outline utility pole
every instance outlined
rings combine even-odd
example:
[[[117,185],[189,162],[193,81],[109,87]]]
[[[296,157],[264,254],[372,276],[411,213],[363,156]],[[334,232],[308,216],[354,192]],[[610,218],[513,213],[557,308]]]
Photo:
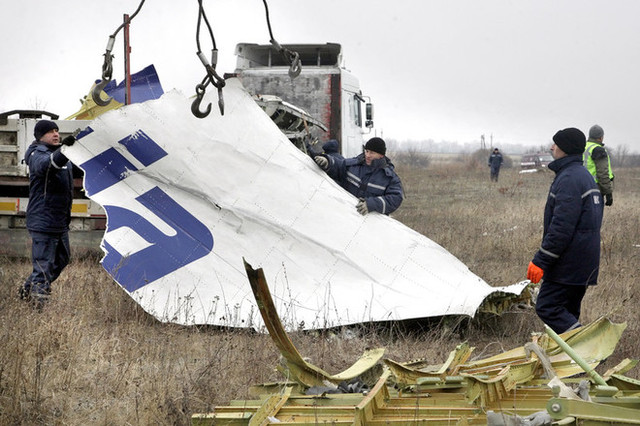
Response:
[[[130,62],[130,54],[131,50],[130,45],[129,30],[130,18],[128,14],[124,14],[124,54],[125,76],[125,105],[128,105],[132,103],[131,96],[131,85]]]

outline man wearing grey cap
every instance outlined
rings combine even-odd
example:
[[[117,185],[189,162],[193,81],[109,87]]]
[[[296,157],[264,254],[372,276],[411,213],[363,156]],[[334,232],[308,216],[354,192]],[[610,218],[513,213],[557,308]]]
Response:
[[[583,157],[583,163],[594,178],[605,200],[604,205],[609,206],[613,205],[613,185],[614,175],[612,170],[610,158],[603,142],[604,132],[601,126],[596,124],[591,127],[589,131],[589,135]]]

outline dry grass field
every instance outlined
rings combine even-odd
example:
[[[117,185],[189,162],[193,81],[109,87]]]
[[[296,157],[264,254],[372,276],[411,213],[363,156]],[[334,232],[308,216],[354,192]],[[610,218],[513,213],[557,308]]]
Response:
[[[208,411],[235,398],[247,397],[249,385],[283,379],[274,369],[279,356],[268,335],[206,327],[187,327],[158,323],[147,315],[108,277],[95,258],[75,259],[55,284],[52,302],[39,314],[17,298],[16,289],[30,270],[30,260],[0,259],[0,424],[97,425],[173,425],[188,424],[191,413]],[[398,166],[408,197],[394,217],[445,247],[493,286],[509,284],[524,280],[527,264],[541,242],[543,208],[552,173],[519,175],[516,169],[503,169],[499,183],[490,183],[488,169],[453,163],[421,169]],[[531,332],[542,331],[542,325],[531,309],[515,309],[500,317],[481,315],[472,321],[444,321],[419,329],[396,331],[364,327],[356,333],[295,333],[290,336],[302,354],[329,372],[342,371],[368,347],[386,346],[386,356],[399,361],[425,357],[439,364],[462,339],[476,347],[475,358],[485,357],[527,342]],[[582,308],[585,323],[607,314],[616,322],[627,321],[628,327],[615,353],[599,370],[615,364],[625,357],[640,357],[637,341],[640,319],[637,302],[640,249],[640,169],[616,169],[615,205],[606,209],[603,227],[600,285],[589,289]],[[638,379],[638,371],[632,370],[629,375]]]

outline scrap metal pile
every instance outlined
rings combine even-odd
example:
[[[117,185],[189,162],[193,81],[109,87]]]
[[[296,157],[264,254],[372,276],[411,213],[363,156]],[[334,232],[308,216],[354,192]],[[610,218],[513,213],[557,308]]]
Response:
[[[251,285],[266,326],[283,357],[283,365],[279,367],[288,381],[254,386],[251,390],[257,399],[232,401],[228,406],[215,407],[214,412],[192,415],[193,425],[256,425],[279,424],[314,425],[320,424],[391,425],[431,424],[436,425],[541,425],[562,424],[567,425],[640,424],[640,381],[624,376],[639,361],[626,359],[600,376],[594,369],[613,352],[627,324],[615,324],[604,318],[559,336],[547,328],[547,334],[536,335],[525,345],[488,358],[470,361],[473,349],[466,344],[459,344],[444,363],[435,365],[423,360],[399,362],[384,357],[384,348],[369,350],[352,366],[339,374],[332,375],[305,361],[289,339],[279,319],[261,269],[255,270],[245,264]]]

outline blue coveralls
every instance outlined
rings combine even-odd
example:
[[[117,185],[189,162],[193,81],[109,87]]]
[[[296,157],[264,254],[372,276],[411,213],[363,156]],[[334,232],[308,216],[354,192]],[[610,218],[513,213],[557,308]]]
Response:
[[[51,291],[51,283],[57,279],[61,272],[69,262],[70,254],[69,239],[68,235],[71,209],[73,198],[73,176],[72,165],[58,147],[35,141],[30,145],[25,154],[25,161],[29,168],[30,190],[27,211],[26,224],[32,240],[32,255],[33,271],[24,284],[23,295],[30,295],[34,293],[40,295],[49,295]]]
[[[536,311],[541,320],[555,331],[561,333],[580,326],[580,306],[588,286],[597,284],[600,254],[600,229],[602,221],[602,196],[592,176],[582,164],[581,155],[571,155],[554,161],[547,166],[557,174],[551,185],[544,211],[544,227],[542,243],[532,262],[544,271],[543,280],[536,304]]]
[[[489,156],[488,163],[490,167],[490,177],[492,181],[498,181],[499,174],[500,168],[503,162],[503,158],[501,153],[497,152],[498,153],[494,152]]]
[[[400,177],[395,173],[393,164],[386,156],[373,161],[371,165],[367,165],[363,153],[356,157],[344,159],[341,155],[325,155],[329,162],[327,174],[350,193],[355,196],[366,200],[368,212],[376,211],[383,214],[389,215],[401,205],[404,196]]]

